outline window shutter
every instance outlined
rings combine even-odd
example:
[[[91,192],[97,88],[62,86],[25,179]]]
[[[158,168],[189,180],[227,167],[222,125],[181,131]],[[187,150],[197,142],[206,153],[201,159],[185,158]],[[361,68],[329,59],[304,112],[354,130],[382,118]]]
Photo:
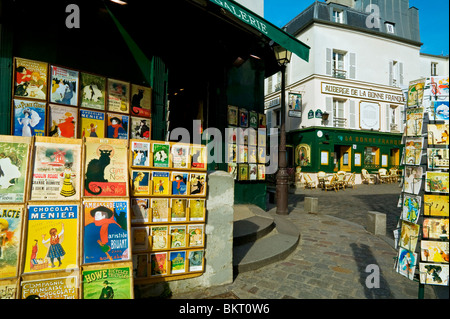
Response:
[[[350,128],[352,128],[356,129],[356,107],[355,102],[354,100],[350,100],[350,105],[349,109],[350,117]]]
[[[327,48],[326,51],[326,75],[332,76],[332,50],[329,48]]]
[[[385,109],[386,123],[386,130],[384,131],[390,132],[390,107],[389,105],[385,105]]]
[[[266,112],[266,122],[267,130],[268,132],[271,127],[272,129],[272,111],[270,110]]]
[[[399,63],[399,85],[401,85],[402,87],[404,78],[403,71],[403,63]]]
[[[356,77],[356,54],[354,53],[350,53],[350,61],[349,78],[351,79],[355,79]]]
[[[393,61],[390,61],[389,64],[389,85],[392,86],[393,86]]]
[[[333,123],[333,99],[330,97],[326,97],[326,111],[329,115],[328,119],[328,123]]]

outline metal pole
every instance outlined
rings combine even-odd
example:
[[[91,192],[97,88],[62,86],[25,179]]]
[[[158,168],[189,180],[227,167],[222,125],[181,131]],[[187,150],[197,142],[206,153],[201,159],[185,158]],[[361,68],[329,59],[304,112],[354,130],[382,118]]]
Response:
[[[277,208],[276,213],[280,215],[288,215],[288,183],[289,177],[287,172],[286,153],[286,137],[285,126],[286,118],[285,87],[285,74],[286,66],[281,64],[281,115],[279,147],[279,157],[278,161],[279,165],[278,171],[276,177],[276,190]]]

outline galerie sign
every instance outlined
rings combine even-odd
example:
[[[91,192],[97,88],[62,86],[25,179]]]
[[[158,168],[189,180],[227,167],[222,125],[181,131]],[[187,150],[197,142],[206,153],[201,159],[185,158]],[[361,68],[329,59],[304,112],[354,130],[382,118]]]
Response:
[[[404,104],[404,99],[403,95],[399,94],[393,94],[385,92],[373,90],[369,90],[355,87],[345,86],[322,82],[321,87],[322,93],[343,96],[358,98],[363,99],[374,100],[384,102],[399,103]]]

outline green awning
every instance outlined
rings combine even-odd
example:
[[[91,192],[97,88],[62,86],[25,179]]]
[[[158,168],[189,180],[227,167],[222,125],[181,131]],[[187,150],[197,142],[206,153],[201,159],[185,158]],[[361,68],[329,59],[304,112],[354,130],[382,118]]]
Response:
[[[240,20],[253,27],[266,36],[281,46],[295,54],[300,58],[309,63],[309,55],[310,47],[289,34],[285,32],[266,20],[237,3],[231,0],[208,0],[211,2],[225,9],[230,12]]]

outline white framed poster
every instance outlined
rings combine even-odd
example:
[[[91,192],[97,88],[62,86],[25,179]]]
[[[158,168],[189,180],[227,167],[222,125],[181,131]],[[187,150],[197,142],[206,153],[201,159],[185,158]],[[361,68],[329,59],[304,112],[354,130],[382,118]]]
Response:
[[[380,130],[380,106],[378,103],[368,102],[360,102],[360,128],[363,129],[372,130],[376,130],[376,131]]]

